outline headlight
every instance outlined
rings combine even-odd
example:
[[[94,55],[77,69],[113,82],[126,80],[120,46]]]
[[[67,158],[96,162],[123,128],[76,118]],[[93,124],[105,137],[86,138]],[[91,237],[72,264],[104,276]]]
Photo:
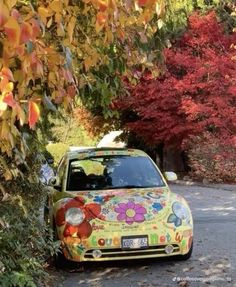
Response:
[[[183,219],[181,220],[188,219],[189,217],[189,212],[188,210],[182,203],[178,202],[174,202],[172,208],[174,213],[178,218]]]
[[[67,222],[72,225],[78,225],[82,223],[85,218],[85,215],[84,214],[80,208],[70,208],[66,211],[65,216],[65,218],[66,222]]]

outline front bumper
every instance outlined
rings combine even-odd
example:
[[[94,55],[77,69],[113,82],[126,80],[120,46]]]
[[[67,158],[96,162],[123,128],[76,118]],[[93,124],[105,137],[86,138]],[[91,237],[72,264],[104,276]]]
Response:
[[[166,257],[178,255],[183,255],[187,253],[191,247],[192,242],[193,234],[192,230],[185,230],[181,232],[176,232],[170,235],[169,233],[165,236],[159,236],[159,238],[157,234],[155,238],[153,234],[148,235],[149,239],[149,247],[142,249],[132,249],[124,250],[121,248],[120,239],[122,237],[117,237],[111,241],[101,238],[97,241],[97,245],[95,245],[95,241],[93,237],[91,240],[81,240],[78,238],[74,238],[70,237],[64,238],[62,242],[64,255],[68,260],[80,262],[91,261],[106,261],[121,260],[138,259],[153,258]],[[165,247],[172,244],[173,248],[173,252],[169,254],[166,254]],[[94,254],[99,249],[100,257],[95,257]],[[173,238],[175,240],[170,240]]]
[[[137,259],[154,258],[161,257],[172,256],[180,254],[180,247],[177,243],[172,246],[174,247],[174,251],[170,254],[166,254],[165,249],[167,245],[163,245],[151,246],[150,247],[145,249],[123,250],[120,248],[104,249],[100,249],[101,253],[102,254],[100,258],[94,258],[93,253],[93,249],[87,250],[81,257],[82,261],[105,261],[120,260]]]

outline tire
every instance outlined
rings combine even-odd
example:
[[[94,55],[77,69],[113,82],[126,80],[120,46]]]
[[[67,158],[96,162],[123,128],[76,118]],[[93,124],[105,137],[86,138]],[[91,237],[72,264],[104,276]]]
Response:
[[[56,269],[62,269],[67,270],[78,269],[80,263],[69,260],[65,257],[61,247],[60,248],[58,253],[54,255],[53,260],[53,265],[54,265]]]
[[[183,255],[179,255],[175,258],[178,260],[183,261],[187,260],[191,257],[193,250],[193,241],[191,245],[191,246],[188,252],[189,253],[187,253]]]
[[[62,250],[62,246],[60,246],[59,249],[58,253],[56,253],[53,257],[53,263],[55,267],[60,269],[66,267],[68,262],[68,260],[66,259]],[[53,240],[55,241],[59,241],[58,235],[57,233],[55,221],[53,223]]]
[[[53,261],[54,265],[57,269],[61,269],[65,268],[68,264],[68,262],[63,253],[61,249],[61,247],[59,251],[59,252],[53,256]]]
[[[52,262],[56,269],[71,269],[78,268],[79,264],[78,263],[67,259],[64,254],[62,248],[61,244],[58,251],[53,257],[52,260],[54,262]],[[53,223],[53,240],[56,241],[60,241],[60,240],[57,233],[55,221]]]

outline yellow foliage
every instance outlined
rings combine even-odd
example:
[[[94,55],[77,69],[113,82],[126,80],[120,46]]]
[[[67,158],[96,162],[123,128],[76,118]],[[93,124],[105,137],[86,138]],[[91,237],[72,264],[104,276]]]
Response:
[[[10,12],[8,6],[4,4],[2,0],[0,2],[0,27],[4,25],[7,21],[9,17],[10,13],[8,12]]]
[[[76,18],[73,16],[72,16],[69,21],[67,29],[68,29],[68,34],[70,42],[71,43],[73,39],[73,35],[76,22]]]
[[[63,6],[62,1],[60,0],[55,0],[50,3],[49,4],[49,8],[54,12],[58,13],[62,12]]]
[[[51,16],[51,13],[50,15],[49,10],[44,7],[39,7],[38,10],[39,15],[43,23],[46,24],[47,22],[47,18]]]
[[[20,37],[20,27],[17,21],[11,15],[8,20],[4,26],[5,33],[7,34],[8,41],[15,47],[17,47],[19,45]]]
[[[21,125],[29,124],[30,128],[35,128],[40,117],[40,111],[39,106],[44,104],[45,86],[49,96],[49,100],[56,104],[61,104],[65,107],[72,105],[75,92],[86,84],[93,85],[95,78],[91,71],[94,68],[98,69],[100,65],[109,65],[110,59],[106,50],[112,42],[121,43],[124,60],[129,67],[147,59],[133,44],[133,40],[141,35],[143,40],[147,31],[155,31],[147,28],[147,24],[153,17],[156,12],[159,16],[163,9],[163,0],[120,1],[116,0],[83,0],[83,9],[76,1],[62,0],[43,1],[39,0],[35,9],[25,1],[19,2],[16,7],[16,0],[0,0],[0,44],[2,48],[0,59],[0,141],[5,143],[0,146],[1,151],[10,154],[12,148],[20,139],[18,130],[15,124],[18,119]],[[34,98],[35,93],[41,98],[40,102]]]
[[[9,8],[10,9],[11,9],[16,5],[17,1],[18,0],[8,0],[4,2],[8,3],[7,4]]]

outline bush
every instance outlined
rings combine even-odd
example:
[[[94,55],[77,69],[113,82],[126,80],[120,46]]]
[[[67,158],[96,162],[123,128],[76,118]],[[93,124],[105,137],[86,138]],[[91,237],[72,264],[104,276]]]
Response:
[[[29,190],[25,186],[25,194],[19,193],[0,203],[0,226],[1,224],[0,233],[0,286],[5,287],[10,287],[14,286],[19,287],[35,286],[40,286],[40,283],[48,278],[48,274],[45,270],[46,265],[46,260],[49,256],[54,254],[57,250],[58,244],[53,242],[53,236],[44,224],[42,218],[40,215],[40,208],[42,208],[46,193],[44,194],[35,186],[31,185],[32,191],[27,194]]]
[[[45,269],[46,265],[46,258],[55,253],[57,245],[52,240],[52,234],[49,236],[44,234],[49,234],[39,217],[39,212],[20,205],[25,200],[19,196],[19,197],[14,200],[4,204],[4,206],[1,210],[1,216],[3,215],[1,222],[0,243],[0,248],[1,252],[0,257],[0,286],[5,287],[25,287],[30,286],[35,287],[40,286],[41,282],[46,281],[49,277]],[[16,204],[18,201],[18,208],[16,208]]]
[[[0,287],[31,287],[46,286],[46,281],[49,276],[46,270],[46,260],[58,250],[58,242],[54,243],[52,233],[45,225],[42,216],[42,211],[47,194],[46,187],[39,182],[38,173],[40,166],[38,162],[39,147],[31,141],[32,153],[30,152],[26,158],[19,158],[18,154],[13,152],[11,159],[5,155],[0,153]]]
[[[205,178],[211,182],[236,182],[236,148],[232,140],[228,140],[220,138],[218,138],[211,134],[207,133],[202,135],[194,137],[191,142],[188,149],[189,162],[191,169],[192,176],[197,179],[201,180]]]

